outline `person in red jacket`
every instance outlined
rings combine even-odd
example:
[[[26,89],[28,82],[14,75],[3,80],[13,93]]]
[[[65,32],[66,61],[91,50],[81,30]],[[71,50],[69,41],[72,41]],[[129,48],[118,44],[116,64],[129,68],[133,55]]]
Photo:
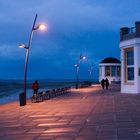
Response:
[[[39,87],[38,81],[36,79],[35,81],[32,85],[33,93],[35,95],[37,95]]]

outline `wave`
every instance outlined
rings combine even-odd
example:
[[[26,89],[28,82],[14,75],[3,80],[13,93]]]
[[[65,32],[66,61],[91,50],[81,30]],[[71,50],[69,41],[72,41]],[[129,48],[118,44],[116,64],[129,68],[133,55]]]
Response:
[[[19,99],[19,94],[23,92],[24,85],[24,81],[22,80],[0,80],[0,104],[3,104],[14,101],[18,101]],[[75,86],[75,80],[67,79],[59,79],[59,80],[57,79],[53,80],[55,79],[50,79],[48,80],[38,80],[39,84],[39,93],[40,91],[44,91],[46,90],[60,88],[68,86]],[[32,96],[33,92],[31,86],[32,88],[32,84],[34,81],[32,80],[28,80],[27,85],[27,98],[30,98]],[[81,83],[86,80],[80,80],[80,84]]]

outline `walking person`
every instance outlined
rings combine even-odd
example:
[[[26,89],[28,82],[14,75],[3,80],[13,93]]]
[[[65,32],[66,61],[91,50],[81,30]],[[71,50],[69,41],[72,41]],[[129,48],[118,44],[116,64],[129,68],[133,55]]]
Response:
[[[106,77],[105,81],[106,89],[108,90],[109,85],[109,81]]]
[[[36,81],[32,84],[33,94],[33,95],[37,95],[38,93],[39,85],[37,80],[34,80]]]
[[[105,80],[103,79],[102,78],[101,83],[102,89],[104,89],[105,84]]]

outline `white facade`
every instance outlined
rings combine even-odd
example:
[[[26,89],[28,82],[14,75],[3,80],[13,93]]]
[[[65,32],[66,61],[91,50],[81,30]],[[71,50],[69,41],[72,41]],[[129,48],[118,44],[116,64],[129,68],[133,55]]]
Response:
[[[138,38],[134,37],[136,38],[129,39],[127,40],[123,40],[120,42],[121,56],[121,93],[140,93],[140,37]],[[133,51],[133,58],[131,57],[129,58],[127,54],[128,51],[129,53],[129,49],[132,53]],[[129,62],[127,61],[132,61],[131,59],[133,59],[133,62],[131,65],[128,65]],[[133,72],[132,70],[133,68]],[[127,60],[128,59],[130,60]]]
[[[100,63],[99,66],[99,82],[101,82],[101,80],[107,78],[109,81],[109,83],[114,82],[120,82],[121,80],[120,74],[120,70],[121,64],[117,63],[119,64],[113,63]],[[106,71],[106,67],[110,68],[109,69],[109,74],[110,72],[109,76]],[[115,68],[113,73],[115,74],[112,74],[112,67],[114,67]],[[117,71],[118,68],[118,73]]]

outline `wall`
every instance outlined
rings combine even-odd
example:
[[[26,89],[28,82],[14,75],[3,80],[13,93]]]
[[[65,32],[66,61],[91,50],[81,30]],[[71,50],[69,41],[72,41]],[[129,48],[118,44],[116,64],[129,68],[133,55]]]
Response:
[[[140,93],[140,76],[138,76],[138,67],[140,67],[140,38],[136,38],[132,39],[123,41],[122,40],[120,44],[121,52],[121,93]],[[132,83],[126,83],[125,80],[125,74],[124,59],[125,61],[124,57],[125,59],[124,53],[124,49],[129,48],[131,47],[134,47],[134,82]]]

